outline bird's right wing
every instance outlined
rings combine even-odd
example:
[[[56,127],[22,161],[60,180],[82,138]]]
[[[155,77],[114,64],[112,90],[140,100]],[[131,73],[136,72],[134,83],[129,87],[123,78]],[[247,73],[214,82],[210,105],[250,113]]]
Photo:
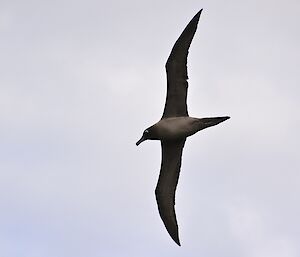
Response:
[[[175,204],[175,193],[178,181],[180,170],[182,153],[185,142],[185,139],[181,140],[175,141],[161,141],[162,153],[162,160],[160,173],[159,178],[155,192],[159,211],[162,220],[169,234],[176,243],[180,245],[178,233],[178,228],[174,206]]]
[[[167,93],[165,106],[162,118],[175,117],[184,116],[188,116],[187,106],[186,102],[187,98],[188,79],[187,70],[187,61],[188,51],[192,40],[196,31],[198,23],[202,9],[192,18],[192,19],[186,27],[174,45],[171,52],[166,64],[167,80]]]

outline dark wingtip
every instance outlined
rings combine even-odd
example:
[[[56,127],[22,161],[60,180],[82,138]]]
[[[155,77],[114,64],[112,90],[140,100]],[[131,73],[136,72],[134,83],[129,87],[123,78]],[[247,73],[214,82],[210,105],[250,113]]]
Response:
[[[194,17],[195,18],[199,19],[201,14],[203,10],[202,8]]]
[[[202,12],[203,9],[201,9],[201,10],[197,12],[195,16],[194,16],[190,22],[187,27],[191,25],[189,24],[195,24],[197,25],[193,25],[197,27],[198,21],[199,23],[200,16]]]
[[[168,201],[167,204],[163,201],[161,201],[160,196],[159,190],[156,189],[155,194],[156,192],[156,197],[158,205],[159,213],[167,231],[170,236],[178,246],[181,246],[179,238],[178,227],[174,206],[175,205],[172,206],[168,205]]]
[[[168,227],[166,226],[168,232],[171,237],[178,246],[181,246],[179,238],[178,229],[178,227],[176,223],[176,229],[173,227]]]
[[[163,220],[166,228],[170,236],[178,246],[181,246],[179,238],[178,229],[177,221],[176,220],[176,215],[175,218],[175,223],[176,221],[175,225],[172,221],[170,224],[169,220]],[[175,213],[174,214],[175,216]]]
[[[179,246],[181,246],[178,234],[178,229],[174,234],[174,230],[173,233],[167,229],[168,232],[171,237],[175,243]]]
[[[181,246],[178,236],[175,241],[174,237],[173,239],[178,246]]]

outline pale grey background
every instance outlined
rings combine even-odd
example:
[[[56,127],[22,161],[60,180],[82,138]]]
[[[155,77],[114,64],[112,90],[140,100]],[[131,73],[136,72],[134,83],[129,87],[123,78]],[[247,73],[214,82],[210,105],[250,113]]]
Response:
[[[300,162],[299,158],[300,60],[300,4],[299,0],[275,1],[168,0],[164,1],[106,1],[84,0],[37,1],[1,0],[0,5],[0,246],[0,255],[4,257],[109,257],[172,256],[239,257],[300,257],[300,251]],[[176,39],[188,22],[200,8],[204,8],[188,59],[190,82],[188,101],[190,115],[198,117],[228,115],[232,118],[218,126],[199,133],[188,140],[184,150],[182,170],[177,192],[176,207],[182,247],[178,247],[169,237],[159,217],[154,192],[160,166],[160,143],[146,142],[136,148],[135,143],[145,128],[158,120],[162,114],[166,91],[164,64]]]

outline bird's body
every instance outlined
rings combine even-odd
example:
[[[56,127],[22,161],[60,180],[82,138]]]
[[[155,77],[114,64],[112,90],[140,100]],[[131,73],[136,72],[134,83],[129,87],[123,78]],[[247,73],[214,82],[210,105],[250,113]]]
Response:
[[[155,124],[154,124],[152,128],[156,131],[157,139],[160,140],[173,140],[185,138],[195,133],[199,130],[198,127],[199,119],[190,117],[172,117],[168,118],[162,119],[160,121]]]
[[[184,30],[176,42],[166,63],[167,79],[167,96],[163,115],[160,121],[145,130],[140,140],[136,143],[137,145],[146,140],[160,140],[162,149],[162,159],[159,179],[155,191],[156,198],[160,215],[169,234],[176,243],[180,245],[178,234],[178,228],[174,206],[175,204],[175,193],[178,181],[180,170],[182,153],[186,138],[201,130],[218,124],[228,119],[229,116],[208,118],[195,118],[189,117],[186,102],[188,85],[187,66],[187,60],[188,50],[196,30],[202,9],[193,18]]]
[[[162,119],[149,128],[153,129],[154,138],[148,138],[154,140],[174,140],[183,139],[190,136],[203,129],[211,125],[207,122],[212,118],[195,118],[187,116],[181,117],[173,117]],[[227,119],[229,117],[218,117],[213,119],[218,123]],[[217,124],[212,123],[213,126]]]

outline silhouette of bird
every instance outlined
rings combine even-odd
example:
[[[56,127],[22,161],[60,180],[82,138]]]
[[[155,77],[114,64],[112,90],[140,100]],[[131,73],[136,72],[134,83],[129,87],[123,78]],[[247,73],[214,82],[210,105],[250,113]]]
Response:
[[[180,170],[182,153],[186,138],[194,134],[199,131],[209,127],[214,126],[230,118],[229,116],[206,118],[197,118],[189,117],[186,102],[188,85],[187,66],[187,62],[188,50],[195,33],[202,9],[192,18],[176,42],[166,63],[167,81],[167,95],[163,115],[160,121],[144,130],[142,137],[136,144],[137,145],[146,140],[161,140],[162,158],[160,173],[157,185],[155,191],[156,199],[160,216],[171,238],[180,246],[176,216],[174,207],[175,203],[175,193],[178,181]]]

